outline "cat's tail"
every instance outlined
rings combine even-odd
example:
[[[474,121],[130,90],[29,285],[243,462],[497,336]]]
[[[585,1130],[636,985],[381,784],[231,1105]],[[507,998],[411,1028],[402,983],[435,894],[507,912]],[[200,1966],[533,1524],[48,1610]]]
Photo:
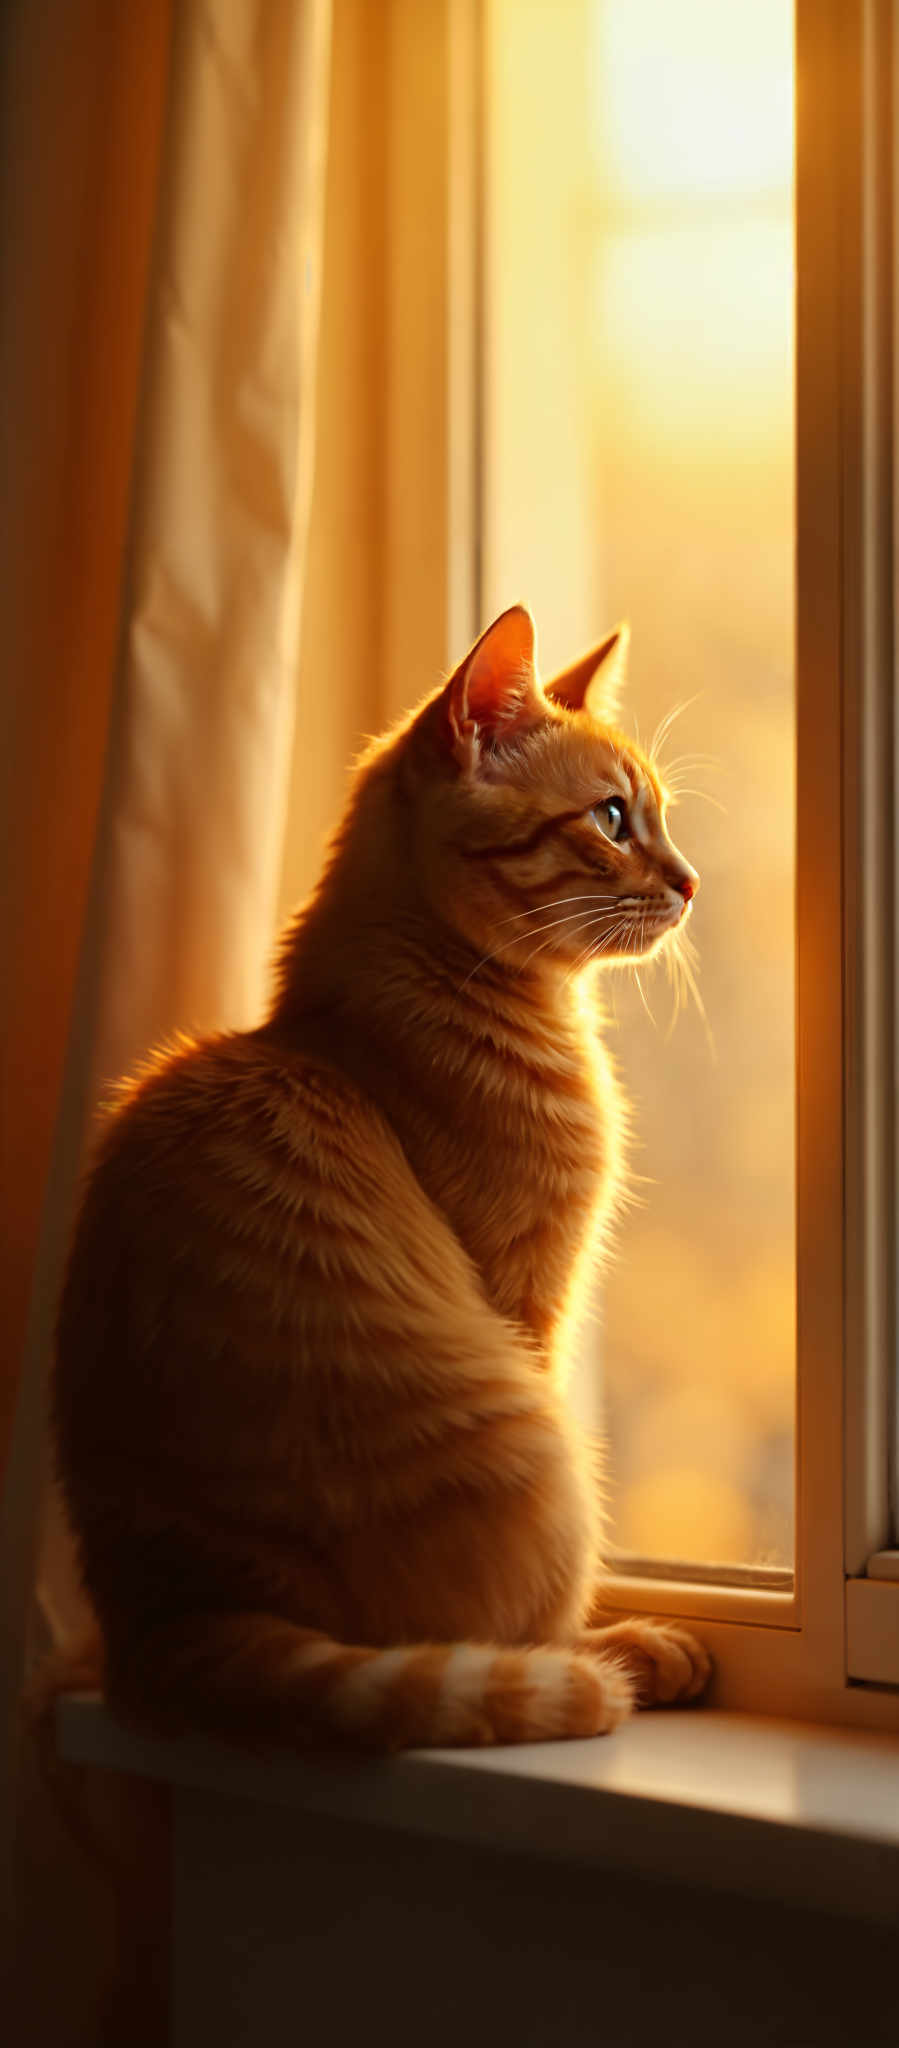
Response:
[[[559,1646],[506,1647],[476,1644],[411,1644],[388,1648],[351,1646],[273,1615],[249,1614],[197,1616],[155,1629],[141,1640],[125,1663],[112,1659],[108,1689],[109,1704],[127,1718],[168,1733],[192,1729],[250,1746],[324,1744],[378,1751],[417,1747],[490,1745],[595,1735],[611,1731],[634,1706],[634,1680],[614,1651],[591,1654]]]

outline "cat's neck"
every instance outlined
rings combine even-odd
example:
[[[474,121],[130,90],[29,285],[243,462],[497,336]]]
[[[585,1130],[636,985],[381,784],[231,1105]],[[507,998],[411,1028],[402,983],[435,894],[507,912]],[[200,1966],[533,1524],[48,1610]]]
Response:
[[[293,925],[283,956],[282,989],[271,1019],[276,1029],[305,1041],[316,1019],[341,1021],[345,1030],[356,1019],[368,1036],[376,1035],[379,1023],[389,1030],[393,1045],[424,1035],[433,1039],[464,1022],[467,1031],[490,1027],[512,1031],[525,1022],[530,1036],[543,1031],[551,1040],[570,1029],[579,1013],[570,976],[547,966],[510,960],[438,919],[413,888],[385,903],[314,899]]]
[[[571,1016],[572,982],[542,947],[532,960],[515,958],[516,949],[485,935],[468,934],[435,913],[421,880],[399,773],[387,765],[363,781],[319,886],[288,932],[281,953],[280,989],[270,1023],[279,1030],[303,1034],[313,1018],[328,1014],[348,1020],[358,1016],[370,1026],[380,1017],[405,1039],[410,1030],[461,1009],[490,1011],[511,1021],[524,1014],[552,1035]]]

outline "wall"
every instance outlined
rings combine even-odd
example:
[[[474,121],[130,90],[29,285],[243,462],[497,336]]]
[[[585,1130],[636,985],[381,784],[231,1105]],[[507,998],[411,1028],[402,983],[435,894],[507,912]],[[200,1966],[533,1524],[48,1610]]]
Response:
[[[743,2048],[894,2048],[899,2022],[894,1931],[703,1892],[512,1858],[192,1793],[182,1795],[176,1894],[188,1938],[176,1981],[176,2048],[254,2048],[261,2041],[390,2041],[393,2048],[493,2048],[508,2042],[530,2048],[674,2048],[714,2043]]]

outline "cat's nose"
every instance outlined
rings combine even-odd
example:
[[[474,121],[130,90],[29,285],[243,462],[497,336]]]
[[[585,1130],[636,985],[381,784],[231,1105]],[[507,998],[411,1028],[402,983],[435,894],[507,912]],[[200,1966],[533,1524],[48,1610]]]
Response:
[[[687,867],[671,877],[672,884],[682,895],[685,903],[689,903],[697,892],[700,878],[696,870],[691,867]]]

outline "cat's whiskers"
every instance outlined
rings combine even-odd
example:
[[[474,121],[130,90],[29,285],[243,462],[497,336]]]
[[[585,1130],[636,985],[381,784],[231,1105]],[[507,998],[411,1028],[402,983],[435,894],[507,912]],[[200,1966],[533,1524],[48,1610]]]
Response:
[[[545,925],[536,927],[528,932],[514,935],[500,946],[492,949],[479,960],[460,984],[456,992],[460,994],[480,969],[526,938],[536,937],[542,932],[552,933],[563,926],[577,922],[583,914],[580,910],[561,918],[554,918]],[[544,947],[540,946],[527,956],[526,966]],[[581,898],[581,903],[600,899]],[[552,941],[550,937],[543,943],[548,946]],[[532,913],[526,912],[519,914],[524,918]],[[610,903],[616,899],[609,897],[606,901]],[[550,906],[538,906],[539,910]],[[577,900],[573,898],[560,900]]]
[[[655,759],[671,728],[684,711],[697,702],[703,692],[699,692],[679,702],[662,718],[657,726],[649,748],[650,759]]]
[[[623,917],[619,926],[614,928],[609,933],[602,935],[599,950],[609,951],[612,943],[616,945],[623,939],[623,950],[627,950],[627,939],[633,928],[633,914]]]
[[[727,815],[726,806],[710,793],[699,788],[674,785],[669,787],[669,792],[672,802],[677,802],[686,796],[700,799],[709,803],[723,815]]]
[[[582,971],[602,951],[607,951],[620,932],[627,928],[631,920],[629,914],[614,910],[594,914],[586,924],[584,936],[598,925],[605,923],[607,927],[573,962],[563,980],[562,987],[566,988],[571,979]]]
[[[614,895],[601,895],[589,893],[582,895],[575,894],[559,899],[551,899],[545,903],[538,904],[527,910],[512,914],[509,918],[498,921],[498,928],[520,920],[524,920],[551,909],[573,903],[586,905],[596,903],[607,904],[618,900]]]
[[[684,928],[680,926],[674,934],[670,953],[672,964],[678,975],[683,988],[695,1003],[702,1025],[711,1056],[717,1063],[717,1049],[699,988],[696,972],[698,957],[695,945]],[[672,1019],[672,1029],[681,1004],[677,1001]]]
[[[659,762],[657,764],[666,776],[698,767],[713,768],[721,772],[723,764],[721,757],[716,755],[695,752],[691,754],[685,752],[663,763]]]
[[[583,973],[607,953],[611,944],[615,942],[620,933],[620,927],[598,938],[573,966],[565,980],[564,987],[577,974]]]
[[[643,1007],[654,1028],[656,1028],[656,1021],[647,998],[640,975],[639,971],[634,965],[633,974]]]
[[[602,910],[593,912],[585,922],[585,930],[588,930],[605,919],[614,917],[618,914],[613,910]],[[547,947],[553,943],[551,935],[529,953],[524,963],[525,969],[530,966],[534,958]],[[561,925],[579,921],[576,917],[569,917],[555,921],[550,928],[550,934]]]
[[[643,1007],[652,1024],[656,1028],[656,1021],[650,1006],[644,989],[639,970],[635,961],[632,971]],[[645,935],[647,918],[643,916],[640,921],[640,937],[641,945]]]
[[[666,762],[656,759],[655,766],[664,786],[666,801],[673,806],[686,797],[698,798],[710,804],[723,815],[727,815],[727,808],[716,795],[695,783],[688,783],[686,777],[704,770],[722,771],[721,757],[702,753],[689,754],[685,753]]]
[[[671,945],[665,949],[665,963],[672,989],[673,1001],[671,1019],[665,1040],[671,1037],[683,1004],[684,983],[682,975],[680,957],[673,940]]]
[[[600,933],[575,962],[564,980],[563,987],[567,985],[574,975],[583,971],[603,953],[608,951],[612,943],[615,943],[622,932],[626,932],[632,921],[629,914],[623,913],[614,918],[609,929]]]

